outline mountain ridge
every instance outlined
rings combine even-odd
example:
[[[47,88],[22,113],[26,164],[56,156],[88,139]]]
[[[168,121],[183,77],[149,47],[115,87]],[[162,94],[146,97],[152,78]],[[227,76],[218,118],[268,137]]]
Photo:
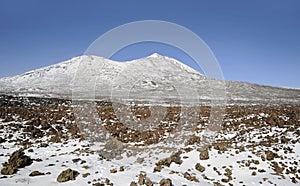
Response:
[[[227,97],[228,100],[254,101],[258,102],[262,100],[268,102],[290,102],[299,103],[300,97],[300,90],[280,87],[276,87],[242,82],[213,80],[206,77],[190,67],[175,59],[155,53],[147,57],[124,62],[119,62],[97,56],[78,56],[56,64],[30,71],[16,76],[0,78],[0,92],[5,94],[9,93],[30,96],[69,97],[72,95],[72,90],[83,85],[89,86],[89,83],[93,82],[93,78],[97,77],[99,82],[96,83],[95,90],[95,94],[110,95],[112,85],[118,88],[122,94],[129,88],[132,90],[133,84],[137,90],[132,91],[141,92],[154,91],[151,96],[157,96],[166,93],[172,95],[176,94],[176,87],[172,86],[177,84],[177,89],[183,85],[184,87],[188,86],[197,92],[198,96],[192,99],[203,100],[214,99],[212,92],[219,89],[226,89]],[[77,80],[84,77],[82,82]],[[126,86],[126,83],[131,85],[131,87]]]

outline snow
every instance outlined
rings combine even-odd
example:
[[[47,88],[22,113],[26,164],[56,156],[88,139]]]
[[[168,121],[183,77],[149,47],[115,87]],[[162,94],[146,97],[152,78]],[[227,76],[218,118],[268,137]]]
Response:
[[[80,94],[87,94],[86,99],[91,97],[93,98],[114,96],[115,98],[122,97],[124,98],[124,94],[129,94],[136,99],[148,98],[149,99],[167,100],[168,98],[177,99],[182,98],[181,92],[188,95],[192,102],[201,102],[211,104],[210,100],[224,100],[233,101],[237,103],[243,103],[252,102],[252,104],[259,103],[291,103],[296,104],[300,102],[300,91],[296,89],[288,89],[264,86],[240,82],[212,80],[207,78],[203,75],[179,61],[175,59],[155,53],[147,57],[126,62],[117,62],[102,57],[94,56],[81,56],[47,67],[34,70],[17,76],[0,79],[0,93],[13,93],[19,95],[45,97],[59,97],[70,98],[73,96],[81,97]]]
[[[175,186],[179,186],[184,184],[192,186],[195,185],[211,185],[212,183],[203,179],[198,171],[194,169],[190,172],[194,174],[201,182],[199,183],[191,182],[176,174],[173,175],[169,174],[170,170],[181,172],[186,172],[199,161],[199,153],[196,151],[192,151],[183,155],[189,157],[181,165],[173,164],[168,168],[164,168],[161,173],[153,173],[153,167],[146,164],[143,166],[136,164],[126,164],[126,161],[130,162],[130,159],[126,159],[121,162],[102,162],[97,160],[99,156],[95,155],[86,156],[67,153],[74,151],[80,143],[74,141],[68,146],[59,151],[56,151],[62,147],[52,144],[46,149],[33,148],[36,155],[37,154],[43,154],[43,162],[36,162],[30,166],[22,169],[14,177],[3,180],[0,179],[0,184],[5,186],[16,185],[42,185],[46,186],[51,185],[87,185],[88,180],[91,180],[101,178],[109,178],[115,186],[129,185],[132,180],[137,180],[137,172],[144,171],[151,180],[158,181],[164,178],[171,178]],[[291,183],[286,179],[278,179],[278,176],[273,176],[268,172],[259,174],[255,176],[251,176],[252,172],[247,168],[240,167],[240,165],[235,162],[240,161],[246,161],[251,158],[248,156],[252,156],[257,160],[261,160],[250,152],[241,152],[240,154],[232,156],[233,151],[223,154],[218,154],[216,150],[210,151],[210,159],[208,160],[201,161],[202,166],[206,167],[205,173],[208,178],[218,180],[226,177],[218,174],[213,170],[214,167],[221,171],[223,166],[232,167],[233,171],[233,184],[238,186],[240,181],[247,185],[259,185],[260,180],[265,185],[270,185],[262,180],[265,177],[278,185],[288,185]],[[83,178],[80,174],[75,181],[70,181],[66,183],[60,183],[56,182],[56,178],[61,170],[61,165],[65,165],[67,167],[78,171],[82,173],[88,172],[92,174],[86,178]],[[75,165],[70,162],[75,158],[81,158],[82,160],[86,160],[88,165],[94,165],[87,169],[83,168],[79,163]],[[38,170],[42,172],[51,172],[51,175],[32,177],[27,176],[34,170]],[[121,165],[125,165],[125,171],[112,174],[108,171],[115,167],[117,168]],[[258,165],[255,165],[257,169],[266,169],[268,166],[267,162],[262,162]],[[48,160],[44,158],[52,155],[60,155],[49,159]],[[46,166],[53,162],[55,166]],[[15,148],[11,148],[10,153],[12,153]],[[98,175],[94,173],[98,171]]]

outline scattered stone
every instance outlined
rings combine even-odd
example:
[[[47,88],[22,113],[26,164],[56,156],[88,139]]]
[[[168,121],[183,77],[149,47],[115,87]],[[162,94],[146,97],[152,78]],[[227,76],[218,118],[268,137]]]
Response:
[[[93,183],[92,186],[103,186],[105,185],[98,182],[97,183]]]
[[[224,186],[224,185],[218,182],[214,182],[214,186]]]
[[[162,166],[160,165],[155,167],[153,172],[160,172],[162,170]]]
[[[89,173],[85,173],[81,175],[83,176],[81,177],[85,178],[89,176],[91,174]]]
[[[7,141],[5,139],[0,137],[0,143],[3,143]]]
[[[72,160],[73,163],[77,163],[82,159],[78,158],[74,158],[76,159],[72,159]]]
[[[257,165],[259,164],[259,160],[254,160],[253,163]]]
[[[187,172],[185,172],[183,176],[185,177],[183,178],[187,178],[185,179],[195,182],[199,182],[199,181],[196,177],[191,175]]]
[[[159,182],[160,186],[172,186],[172,183],[171,179],[163,179]]]
[[[41,142],[40,147],[47,147],[50,146],[46,143],[42,143]]]
[[[20,168],[24,168],[26,166],[30,165],[32,163],[32,159],[28,156],[25,155],[24,150],[25,149],[20,149],[16,151],[10,156],[10,157],[8,161],[3,164],[4,168],[1,170],[1,174],[6,175],[10,175],[16,173],[17,169]]]
[[[110,181],[107,177],[105,180],[105,184],[107,185],[111,185],[110,182]]]
[[[137,186],[137,183],[133,181],[130,183],[130,186]]]
[[[28,152],[34,152],[33,149],[28,149]]]
[[[275,157],[277,157],[277,154],[269,150],[267,151],[266,152],[266,159],[269,161],[274,160]]]
[[[230,180],[227,178],[222,178],[221,181],[225,183],[228,183]]]
[[[138,177],[138,184],[142,185],[145,184],[146,174],[144,172],[140,172],[139,176]]]
[[[61,172],[57,178],[57,181],[60,182],[66,182],[71,180],[75,180],[76,178],[80,173],[77,171],[73,170],[69,168],[69,169],[66,170]]]
[[[12,166],[11,165],[7,165],[9,166],[5,166],[1,171],[1,174],[4,175],[11,175],[15,173],[16,173],[17,170]]]
[[[153,186],[153,182],[148,178],[146,178],[145,183],[146,186]]]
[[[229,146],[229,143],[225,142],[219,142],[217,143],[216,143],[213,145],[215,149],[219,151],[220,152],[228,151],[227,150]]]
[[[112,169],[111,168],[110,173],[117,173],[117,170],[116,169]]]
[[[46,174],[38,171],[34,171],[30,173],[29,176],[37,176],[44,175]]]
[[[200,142],[200,138],[197,136],[193,134],[188,140],[187,143],[187,145],[199,144]]]
[[[273,170],[274,170],[277,175],[278,173],[278,175],[283,173],[284,169],[284,167],[280,167],[277,162],[272,162]]]
[[[204,149],[206,150],[202,150],[200,153],[200,160],[205,160],[209,159],[209,154],[208,149]]]
[[[204,167],[199,163],[198,163],[194,166],[196,167],[194,168],[200,172],[204,172],[205,171],[205,167]]]
[[[154,168],[157,170],[154,172],[160,171],[162,166],[167,166],[168,168],[171,164],[173,162],[180,165],[183,161],[182,161],[180,156],[182,153],[182,151],[179,151],[169,157],[161,160],[160,161],[156,163],[157,168]]]

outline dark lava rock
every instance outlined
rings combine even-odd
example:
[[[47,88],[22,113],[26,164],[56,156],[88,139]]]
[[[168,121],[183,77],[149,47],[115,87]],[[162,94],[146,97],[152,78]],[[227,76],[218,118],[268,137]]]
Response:
[[[182,161],[180,156],[182,153],[182,151],[180,151],[176,152],[177,153],[171,155],[170,157],[163,159],[156,163],[157,168],[156,166],[155,171],[155,172],[160,171],[162,166],[167,166],[168,168],[171,164],[173,162],[180,165],[181,163],[182,165]]]
[[[16,173],[17,169],[20,168],[24,168],[26,166],[30,165],[32,163],[32,159],[28,156],[26,156],[23,150],[25,149],[20,149],[16,151],[10,156],[10,157],[8,161],[3,164],[4,168],[1,170],[1,174],[6,175],[10,175]]]
[[[112,173],[117,173],[117,170],[116,169],[112,169],[111,168],[110,173],[114,174]]]
[[[209,159],[209,154],[207,149],[203,150],[200,152],[200,160],[205,160]]]
[[[79,158],[74,158],[76,159],[72,159],[73,164],[74,163],[76,163],[82,160]]]
[[[57,181],[60,182],[66,182],[71,180],[75,180],[76,178],[80,173],[77,171],[73,170],[69,168],[69,169],[66,170],[61,172],[57,178]]]
[[[160,165],[155,167],[153,172],[160,172],[162,170],[162,166]]]
[[[137,186],[137,183],[133,181],[130,183],[130,186]]]
[[[275,159],[278,155],[277,154],[273,152],[268,150],[267,152],[266,150],[266,159],[269,161],[274,160],[274,157]]]
[[[0,143],[2,143],[6,142],[6,140],[0,137]]]
[[[48,147],[48,144],[46,143],[42,143],[41,142],[40,147]]]
[[[10,165],[9,165],[5,167],[1,170],[1,174],[4,175],[11,175],[15,173],[16,173],[16,169]]]
[[[105,185],[98,182],[97,183],[93,183],[92,186],[103,186]]]
[[[89,176],[91,174],[89,173],[85,173],[81,175],[83,176],[81,177],[85,178]]]
[[[20,149],[20,150],[15,151],[11,156],[8,162],[11,166],[12,165],[17,168],[24,168],[26,166],[30,165],[32,163],[32,159],[28,156],[26,156],[23,150],[24,149]]]
[[[145,184],[146,174],[143,172],[141,172],[138,177],[138,184],[142,185]]]
[[[34,171],[30,173],[29,176],[37,176],[44,175],[46,174],[38,171]]]
[[[172,186],[172,181],[169,179],[163,179],[159,182],[160,186]]]
[[[195,166],[195,169],[201,172],[204,172],[205,171],[205,167],[204,167],[199,163],[198,162]]]
[[[188,180],[195,182],[199,182],[199,180],[194,176],[193,176],[187,172],[184,173],[184,178],[186,178]]]
[[[153,186],[153,182],[148,178],[146,178],[145,183],[146,186]]]

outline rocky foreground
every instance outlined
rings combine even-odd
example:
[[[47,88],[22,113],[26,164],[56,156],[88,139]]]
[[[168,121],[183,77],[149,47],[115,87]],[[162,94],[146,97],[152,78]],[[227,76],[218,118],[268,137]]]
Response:
[[[118,120],[115,112],[110,104],[97,104],[98,115],[105,128],[113,138],[106,145],[115,148],[108,152],[99,151],[95,142],[88,141],[81,131],[76,122],[71,101],[51,98],[35,98],[17,97],[2,95],[0,99],[0,160],[1,165],[0,185],[57,185],[65,183],[76,185],[168,185],[297,185],[300,181],[300,105],[261,105],[227,106],[221,130],[212,144],[203,147],[201,134],[208,126],[210,107],[206,106],[197,107],[199,118],[193,135],[189,136],[186,146],[166,156],[153,152],[146,154],[142,151],[130,156],[129,151],[118,150],[130,143],[143,146],[155,144],[164,139],[164,135],[177,127],[176,122],[180,121],[179,109],[175,107],[167,107],[167,113],[160,125],[151,130],[145,131],[133,130]],[[131,111],[142,120],[150,115],[149,108],[136,106]]]

